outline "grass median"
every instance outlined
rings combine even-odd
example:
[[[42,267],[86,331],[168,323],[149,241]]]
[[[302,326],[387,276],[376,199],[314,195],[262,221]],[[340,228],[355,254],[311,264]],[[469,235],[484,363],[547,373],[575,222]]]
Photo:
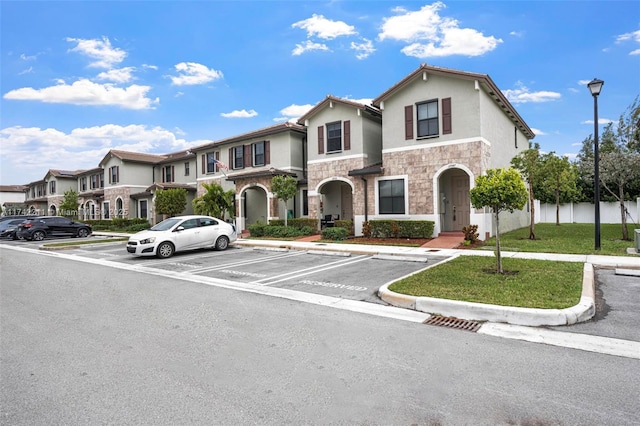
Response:
[[[583,277],[583,264],[578,262],[560,262],[524,259],[503,258],[504,274],[496,274],[496,261],[495,257],[475,256],[461,256],[403,279],[391,285],[388,290],[403,294],[498,305],[528,308],[561,309],[576,305],[580,300]]]

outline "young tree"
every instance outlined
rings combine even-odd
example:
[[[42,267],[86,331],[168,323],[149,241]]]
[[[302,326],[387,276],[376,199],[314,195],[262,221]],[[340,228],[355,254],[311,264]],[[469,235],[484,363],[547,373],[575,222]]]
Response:
[[[186,206],[187,191],[183,188],[170,188],[172,189],[158,190],[155,195],[155,209],[158,214],[167,215],[171,217],[183,212]]]
[[[230,216],[233,216],[233,206],[235,194],[233,190],[224,191],[221,185],[214,183],[209,184],[205,183],[203,187],[206,191],[203,195],[194,199],[192,203],[194,211],[197,214],[208,215],[223,219],[228,212]]]
[[[497,273],[504,274],[502,265],[500,244],[499,221],[499,213],[503,211],[508,211],[512,213],[514,210],[523,208],[527,200],[528,193],[522,177],[516,169],[512,168],[506,169],[501,168],[497,169],[488,169],[486,175],[479,176],[476,181],[476,186],[470,190],[470,197],[472,205],[476,208],[490,207],[494,214],[496,225],[496,243]]]
[[[527,182],[529,191],[530,218],[529,233],[529,240],[535,240],[535,202],[534,187],[539,184],[541,179],[542,163],[540,153],[540,147],[538,143],[532,145],[530,141],[530,148],[522,152],[511,160],[511,165],[518,170]]]
[[[556,225],[560,226],[559,217],[560,204],[577,200],[579,193],[577,186],[578,173],[577,168],[574,164],[570,163],[567,157],[560,158],[553,152],[542,156],[542,177],[541,182],[543,198],[552,200],[556,206]]]
[[[64,194],[63,199],[58,209],[60,213],[60,215],[71,219],[78,214],[78,209],[79,205],[78,198],[78,193],[72,189],[68,189]]]
[[[287,225],[287,201],[295,196],[297,189],[297,181],[294,177],[290,176],[279,175],[273,177],[271,183],[271,191],[275,194],[277,198],[283,201],[285,206],[285,228]]]

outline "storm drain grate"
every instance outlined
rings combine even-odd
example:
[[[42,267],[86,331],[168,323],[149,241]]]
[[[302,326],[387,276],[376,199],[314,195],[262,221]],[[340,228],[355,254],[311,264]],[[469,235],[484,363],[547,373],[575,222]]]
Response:
[[[431,317],[424,321],[424,324],[440,326],[452,328],[465,330],[475,332],[479,329],[481,325],[479,322],[461,319],[453,317],[446,317],[438,315],[432,315]]]

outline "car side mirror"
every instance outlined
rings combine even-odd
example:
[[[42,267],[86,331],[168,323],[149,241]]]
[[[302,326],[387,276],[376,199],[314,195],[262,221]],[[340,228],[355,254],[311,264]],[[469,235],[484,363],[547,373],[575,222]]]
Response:
[[[176,228],[174,232],[177,232],[185,230],[186,229],[182,226],[180,226]]]

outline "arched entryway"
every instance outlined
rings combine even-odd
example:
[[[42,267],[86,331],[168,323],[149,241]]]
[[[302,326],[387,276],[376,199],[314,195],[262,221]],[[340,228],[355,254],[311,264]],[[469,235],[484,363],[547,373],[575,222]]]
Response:
[[[49,209],[49,214],[52,216],[56,216],[57,214],[57,207],[55,205],[51,205]]]
[[[249,225],[259,222],[268,223],[270,216],[267,189],[263,186],[259,184],[248,186],[243,188],[236,197],[236,225],[239,230],[247,230]]]
[[[462,228],[470,224],[470,219],[471,207],[469,194],[470,186],[470,175],[464,166],[456,165],[449,165],[437,174],[437,185],[433,186],[438,189],[435,197],[440,229],[441,232],[460,232]]]
[[[337,178],[333,178],[320,182],[317,189],[320,217],[321,220],[353,220],[353,185],[350,181]]]

